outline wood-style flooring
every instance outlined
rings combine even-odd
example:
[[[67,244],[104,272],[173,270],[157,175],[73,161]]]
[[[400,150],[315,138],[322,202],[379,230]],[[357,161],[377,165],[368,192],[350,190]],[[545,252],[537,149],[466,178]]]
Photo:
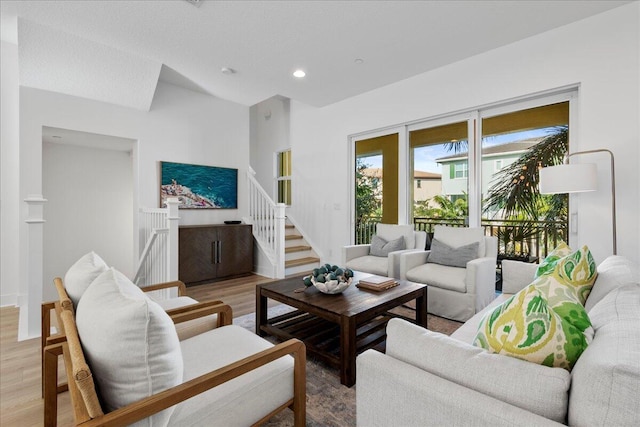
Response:
[[[14,307],[1,307],[0,312],[0,427],[19,426],[43,426],[43,401],[41,397],[41,363],[39,338],[18,342],[17,340],[19,309]],[[255,286],[272,280],[261,276],[252,275],[244,277],[186,288],[188,295],[199,301],[222,300],[232,307],[234,317],[238,317],[255,311]],[[73,426],[73,416],[67,392],[59,395],[58,426]],[[61,366],[59,371],[63,373],[65,369]]]

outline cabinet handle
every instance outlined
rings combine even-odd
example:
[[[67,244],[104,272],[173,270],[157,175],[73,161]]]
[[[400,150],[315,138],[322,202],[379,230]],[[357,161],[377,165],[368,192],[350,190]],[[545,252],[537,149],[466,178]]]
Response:
[[[217,262],[220,263],[221,263],[222,244],[222,241],[218,241],[217,244],[218,244],[217,253]]]
[[[217,241],[212,241],[211,244],[212,246],[211,250],[212,256],[211,258],[212,264],[216,264],[217,262]]]

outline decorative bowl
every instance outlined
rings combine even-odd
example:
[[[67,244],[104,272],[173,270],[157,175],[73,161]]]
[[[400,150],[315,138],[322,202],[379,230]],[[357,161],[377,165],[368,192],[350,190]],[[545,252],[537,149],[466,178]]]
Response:
[[[346,281],[332,280],[328,280],[324,283],[318,282],[311,276],[311,281],[314,286],[321,292],[327,294],[337,294],[341,293],[351,285],[353,278],[349,277]]]

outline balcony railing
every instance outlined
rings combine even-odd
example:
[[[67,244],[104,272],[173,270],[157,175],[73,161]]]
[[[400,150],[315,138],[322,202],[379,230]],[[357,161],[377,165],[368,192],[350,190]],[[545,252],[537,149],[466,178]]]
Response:
[[[485,235],[498,237],[498,254],[516,257],[521,256],[544,258],[549,252],[555,248],[560,240],[567,241],[567,223],[563,221],[539,221],[483,219],[481,225],[485,231]],[[436,225],[442,225],[460,227],[466,226],[466,218],[455,218],[451,219],[418,217],[414,219],[414,228],[432,234]],[[370,242],[371,237],[375,232],[376,225],[382,219],[374,217],[360,222],[356,226],[356,244],[365,244]]]

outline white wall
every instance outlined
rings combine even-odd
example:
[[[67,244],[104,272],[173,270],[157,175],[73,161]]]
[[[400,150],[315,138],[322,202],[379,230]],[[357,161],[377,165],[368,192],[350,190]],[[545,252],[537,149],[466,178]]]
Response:
[[[230,219],[237,219],[246,213],[246,172],[249,161],[249,108],[160,82],[150,112],[145,112],[80,98],[24,87],[20,88],[20,200],[31,194],[47,196],[42,189],[42,125],[132,139],[139,141],[134,156],[134,211],[139,207],[157,207],[159,203],[159,161],[168,161],[230,167],[238,169],[238,210],[180,210],[180,224],[195,224],[218,223]],[[29,295],[29,331],[20,331],[29,336],[38,334],[39,308],[34,304],[42,299],[42,290],[38,283],[50,286],[51,277],[38,278],[33,271],[27,272],[25,260],[31,255],[25,241],[31,244],[24,219],[26,215],[26,204],[21,203],[21,222],[12,226],[20,228],[20,242],[9,242],[20,247],[20,285]]]
[[[636,260],[640,260],[639,195],[640,133],[638,128],[639,106],[640,45],[639,26],[640,4],[635,2],[590,18],[450,65],[326,107],[317,109],[291,101],[291,137],[294,181],[292,214],[333,263],[340,263],[340,248],[350,242],[349,185],[348,135],[420,119],[468,109],[579,83],[577,134],[573,135],[572,151],[607,147],[615,153],[617,170],[618,226],[618,253]],[[579,208],[578,234],[570,239],[573,246],[588,244],[597,261],[602,261],[611,251],[610,202],[608,187],[609,170],[605,158],[599,164],[600,191],[580,195],[572,199],[572,208]],[[333,155],[333,171],[320,174],[317,168],[308,167],[329,154]]]
[[[18,62],[18,50],[17,45],[2,41],[0,51],[0,189],[0,306],[18,304],[18,290],[19,278],[17,266],[19,262],[17,246],[18,239],[19,203],[19,190],[17,185],[19,178],[19,77]]]
[[[274,193],[274,153],[290,148],[290,100],[280,96],[275,96],[251,107],[251,138],[250,151],[251,165],[256,173],[255,177],[260,184],[275,201],[276,197]]]
[[[55,289],[47,279],[63,275],[76,260],[89,251],[94,251],[102,256],[108,265],[116,268],[131,278],[134,274],[133,254],[134,240],[133,215],[133,165],[131,152],[111,150],[64,144],[43,142],[43,192],[47,198],[44,211],[46,221],[43,238],[44,259],[43,274],[45,281],[42,297],[46,300],[56,299]]]

